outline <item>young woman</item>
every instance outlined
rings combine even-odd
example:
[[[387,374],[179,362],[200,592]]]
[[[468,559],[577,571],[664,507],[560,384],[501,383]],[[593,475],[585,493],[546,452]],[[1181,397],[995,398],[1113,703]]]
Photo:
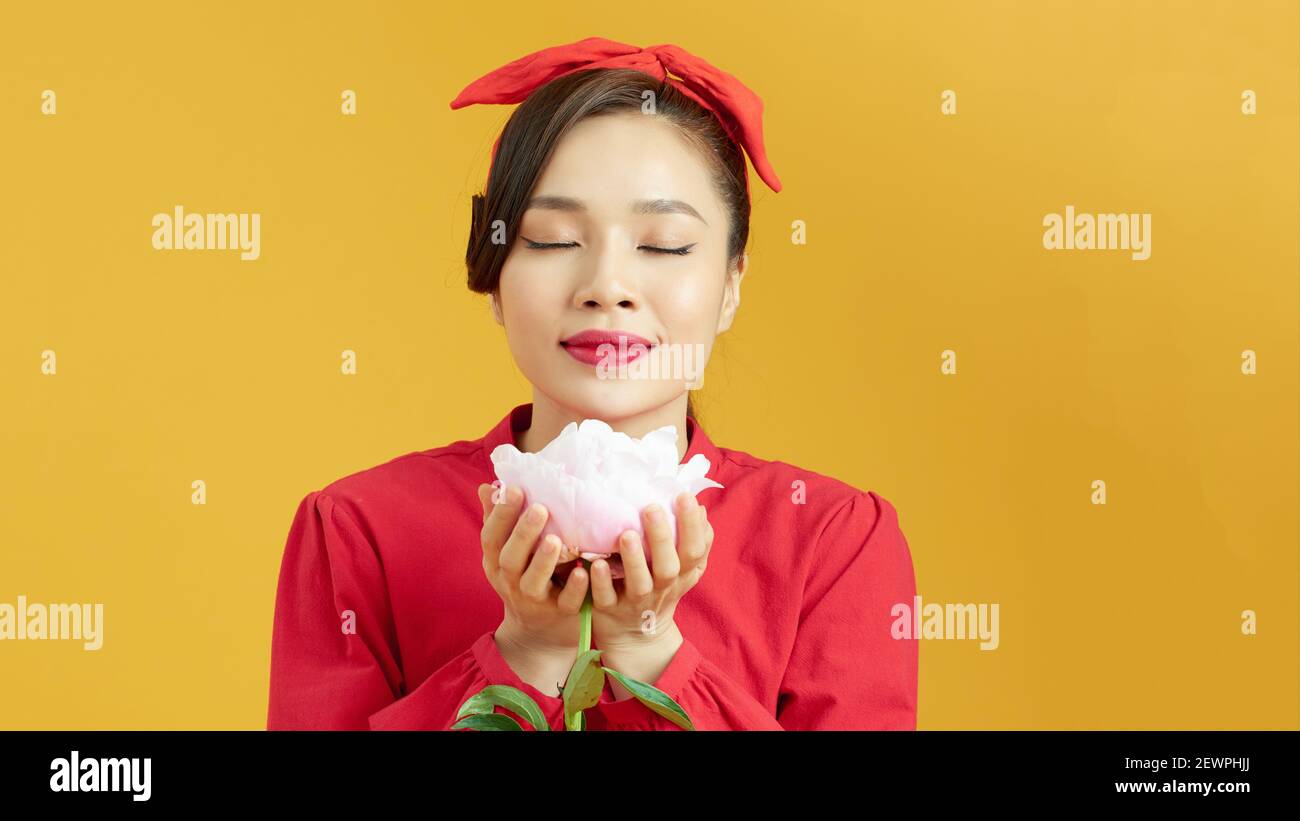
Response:
[[[648,357],[681,345],[708,352],[734,320],[745,270],[750,208],[745,153],[771,188],[781,187],[762,149],[760,100],[735,79],[675,46],[638,47],[592,38],[528,55],[476,81],[451,104],[520,102],[498,140],[484,196],[475,196],[467,255],[469,288],[487,295],[519,370],[532,382],[532,402],[514,407],[483,436],[403,456],[336,481],[302,500],[290,530],[279,578],[273,635],[268,728],[447,729],[465,700],[489,684],[514,685],[538,701],[554,729],[564,729],[561,686],[577,652],[579,607],[591,588],[594,642],[604,665],[662,689],[686,711],[697,729],[915,729],[918,646],[893,634],[893,605],[914,603],[914,566],[894,508],[881,496],[784,462],[765,460],[712,442],[694,416],[685,388],[689,373],[640,379],[605,379],[592,362],[592,345],[621,337],[646,344]],[[539,451],[569,423],[590,417],[637,438],[664,425],[677,428],[681,462],[703,453],[718,487],[676,499],[677,543],[653,509],[643,513],[646,542],[623,541],[618,556],[577,567],[572,550],[551,536],[538,540],[548,512],[515,489],[493,491],[492,449],[507,442],[526,452]],[[587,712],[587,729],[677,729],[609,678],[600,703]]]

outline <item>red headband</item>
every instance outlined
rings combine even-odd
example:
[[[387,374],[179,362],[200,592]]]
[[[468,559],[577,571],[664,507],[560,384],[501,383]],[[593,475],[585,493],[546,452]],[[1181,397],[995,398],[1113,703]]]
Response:
[[[667,44],[641,48],[598,37],[589,37],[578,42],[547,48],[522,57],[487,74],[467,86],[450,104],[453,110],[477,103],[508,104],[523,102],[532,91],[551,80],[579,70],[602,68],[625,68],[637,70],[669,83],[715,115],[733,141],[743,147],[758,174],[773,191],[780,192],[781,184],[764,151],[761,120],[763,104],[758,96],[734,77],[675,45]],[[499,135],[491,150],[494,160],[500,139]],[[747,197],[749,192],[747,171],[744,176]]]

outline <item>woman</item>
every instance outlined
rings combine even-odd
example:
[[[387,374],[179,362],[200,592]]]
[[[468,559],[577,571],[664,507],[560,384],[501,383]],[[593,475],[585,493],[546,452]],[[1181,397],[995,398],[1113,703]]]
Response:
[[[889,501],[826,476],[714,444],[695,418],[685,388],[693,374],[658,372],[656,378],[611,379],[593,363],[593,345],[602,340],[644,341],[649,358],[684,346],[707,352],[734,320],[745,270],[750,206],[744,149],[769,187],[781,187],[761,147],[761,101],[735,79],[672,45],[646,49],[592,38],[523,57],[470,85],[452,105],[521,101],[496,143],[485,196],[475,196],[467,259],[470,289],[487,295],[517,365],[533,385],[533,402],[515,407],[482,437],[407,455],[337,481],[303,498],[288,537],[277,591],[268,728],[447,729],[464,701],[490,683],[518,687],[539,703],[554,729],[564,729],[561,686],[577,652],[579,607],[591,587],[594,643],[604,665],[663,690],[684,709],[697,729],[915,729],[918,648],[913,640],[893,638],[891,608],[913,602],[915,585],[910,551]],[[651,510],[644,512],[645,546],[631,538],[610,561],[595,560],[587,572],[554,536],[538,541],[548,511],[539,506],[533,519],[518,487],[494,492],[491,452],[502,443],[537,452],[569,423],[595,417],[636,438],[665,425],[677,428],[681,461],[703,453],[721,486],[676,499],[677,541]],[[608,678],[599,705],[587,711],[587,729],[677,729]]]

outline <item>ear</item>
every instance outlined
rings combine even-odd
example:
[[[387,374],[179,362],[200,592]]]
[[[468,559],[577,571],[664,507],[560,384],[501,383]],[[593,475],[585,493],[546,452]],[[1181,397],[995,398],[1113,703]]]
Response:
[[[731,327],[736,311],[740,304],[740,286],[748,267],[748,253],[743,253],[735,269],[728,273],[724,292],[724,296],[718,323],[717,333],[721,334]]]
[[[497,324],[504,326],[503,316],[499,300],[499,289],[492,292],[490,296],[490,304],[493,316]]]

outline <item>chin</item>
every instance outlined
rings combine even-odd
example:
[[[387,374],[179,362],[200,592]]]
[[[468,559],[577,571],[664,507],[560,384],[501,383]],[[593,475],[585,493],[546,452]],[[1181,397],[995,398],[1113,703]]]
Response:
[[[673,386],[667,392],[660,386],[651,386],[647,383],[640,384],[612,380],[606,384],[592,386],[572,387],[550,395],[558,398],[560,402],[586,418],[613,419],[630,417],[659,408],[670,402],[681,393]]]

